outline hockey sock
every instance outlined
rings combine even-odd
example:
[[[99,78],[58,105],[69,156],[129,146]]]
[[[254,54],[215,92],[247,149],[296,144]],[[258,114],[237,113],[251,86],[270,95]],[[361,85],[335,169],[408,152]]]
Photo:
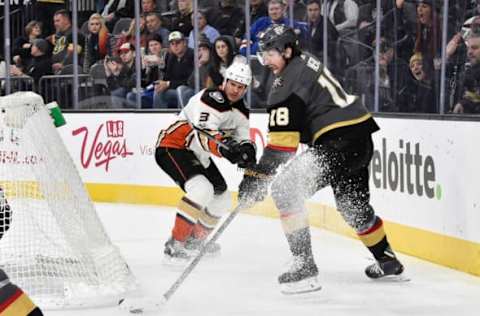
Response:
[[[313,257],[312,252],[310,231],[308,227],[302,229],[292,233],[286,235],[290,250],[294,256],[299,256],[303,258],[307,258],[308,259]]]
[[[282,225],[291,251],[294,256],[301,256],[305,258],[311,258],[312,256],[311,242],[310,231],[308,225],[308,213],[305,211],[291,213],[283,212],[282,211],[281,218]]]
[[[212,214],[211,214],[207,208],[204,208],[200,213],[198,220],[193,229],[193,236],[198,239],[205,239],[214,228],[220,219],[221,218]]]
[[[212,230],[202,225],[202,224],[198,222],[194,225],[193,232],[193,237],[197,239],[202,239],[200,240],[206,239],[209,234]]]
[[[364,231],[357,233],[360,239],[373,255],[376,260],[381,260],[387,257],[395,257],[391,249],[386,236],[383,226],[383,222],[380,217],[376,216],[374,225]]]
[[[202,207],[184,196],[181,200],[178,206],[178,211],[176,215],[175,223],[174,227],[172,231],[172,235],[175,240],[183,242],[192,234],[195,224],[200,216]]]

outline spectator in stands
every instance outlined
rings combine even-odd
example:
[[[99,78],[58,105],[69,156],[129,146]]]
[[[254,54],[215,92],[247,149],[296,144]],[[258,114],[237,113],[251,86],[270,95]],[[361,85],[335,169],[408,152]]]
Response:
[[[127,32],[122,34],[117,40],[116,45],[116,50],[114,50],[114,55],[124,43],[130,43],[135,46],[135,19],[132,19],[130,26]],[[145,50],[146,44],[147,34],[147,30],[145,26],[145,17],[142,15],[139,22],[140,28],[140,42],[141,48],[140,50],[141,52]]]
[[[65,66],[73,63],[73,54],[74,50],[71,19],[69,13],[65,10],[59,10],[54,15],[54,23],[56,30],[56,32],[54,36],[50,38],[51,42],[54,46],[52,56],[52,69],[54,73],[59,73]],[[78,31],[78,45],[76,49],[79,59],[79,64],[82,64],[84,41],[84,36]]]
[[[466,44],[461,33],[459,32],[453,36],[451,40],[448,43],[446,49],[447,60],[446,71],[446,89],[445,94],[448,107],[453,107],[457,103],[461,96],[462,91],[461,82],[462,78],[461,77],[464,73],[467,60],[467,49]]]
[[[157,4],[155,0],[142,0],[142,13],[146,16],[150,13],[160,13],[158,9],[157,8]]]
[[[259,18],[268,16],[268,12],[267,7],[263,0],[250,0],[250,24],[253,25]],[[245,20],[246,19],[242,18],[241,22],[236,29],[233,34],[236,40],[236,45],[239,46],[245,34],[245,30],[246,28],[245,24]]]
[[[405,0],[382,0],[381,5],[383,17],[381,20],[381,34],[394,44],[395,53],[397,57],[408,63],[414,49],[416,24],[416,6],[415,2],[411,0],[406,3]],[[376,21],[377,17],[376,2],[374,1],[360,7],[360,12],[364,13],[359,16],[359,25],[358,40],[362,43],[371,43],[375,37],[376,29]],[[372,56],[373,51],[367,47],[361,45],[357,47],[359,55],[359,60],[363,60]]]
[[[357,4],[352,0],[334,0],[330,5],[329,11],[327,15],[329,19],[335,26],[338,32],[342,35],[348,33],[352,30],[357,27],[358,18],[359,14],[359,8]],[[326,12],[323,12],[324,17]]]
[[[132,18],[134,17],[134,0],[108,0],[103,10],[102,15],[105,18],[106,26],[112,33],[115,23],[121,18],[127,17]]]
[[[417,26],[414,52],[421,52],[423,59],[423,70],[427,73],[430,78],[434,78],[434,70],[439,70],[440,65],[441,43],[442,30],[441,27],[441,21],[437,13],[434,9],[432,0],[417,0]]]
[[[399,111],[401,112],[416,113],[436,113],[437,112],[436,100],[434,90],[432,84],[432,80],[424,70],[424,65],[422,53],[415,53],[410,60],[410,70],[413,76],[414,80],[410,81],[410,84],[405,94],[408,96],[408,100],[400,106]]]
[[[222,35],[234,35],[234,33],[240,24],[244,23],[244,12],[237,4],[235,0],[220,0],[217,7],[215,7],[207,11],[207,19],[212,26]]]
[[[261,32],[268,28],[271,24],[280,24],[289,25],[290,23],[289,19],[286,16],[286,12],[287,6],[283,0],[269,0],[268,5],[268,17],[264,17],[260,18],[252,25],[250,34],[251,48],[251,54],[256,54],[258,47],[258,42],[257,35]],[[305,46],[309,39],[308,35],[308,31],[305,23],[300,23],[294,20],[293,27],[298,35],[301,46]],[[240,47],[240,52],[242,55],[246,55],[247,38],[245,39]]]
[[[145,23],[147,31],[147,35],[157,34],[161,36],[163,40],[162,45],[164,47],[168,47],[168,42],[169,30],[162,26],[162,22],[161,18],[160,13],[156,12],[149,12],[151,13],[147,13],[145,19]]]
[[[224,36],[219,36],[215,41],[213,45],[213,49],[211,53],[210,60],[208,67],[208,77],[207,86],[211,88],[217,88],[223,84],[225,71],[232,63],[235,56],[235,52],[232,41],[228,38]]]
[[[380,69],[378,85],[379,87],[379,106],[378,110],[381,112],[397,112],[400,108],[404,108],[409,96],[406,94],[406,90],[411,80],[408,64],[395,56],[395,51],[390,42],[383,36],[380,42],[380,53],[378,61]],[[350,91],[363,95],[365,99],[364,103],[372,111],[374,110],[375,100],[375,87],[376,83],[375,76],[375,59],[371,58],[361,62],[348,70],[346,76],[346,81]],[[376,40],[371,43],[374,51],[377,45]]]
[[[196,15],[197,19],[199,34],[205,34],[205,35],[212,44],[220,34],[219,33],[215,28],[208,24],[205,11],[199,10]],[[195,31],[193,28],[188,37],[188,47],[193,49],[194,47],[194,41]],[[195,21],[194,19],[196,14],[192,14],[192,25],[194,25]]]
[[[199,88],[200,90],[208,88],[208,71],[210,59],[211,51],[211,43],[207,38],[203,37],[199,41],[199,51],[198,55],[199,73]],[[187,82],[186,86],[182,85],[177,88],[177,93],[180,93],[182,99],[185,105],[188,101],[195,93],[195,72],[192,72]]]
[[[467,54],[469,64],[465,71],[463,86],[463,92],[461,100],[456,104],[453,110],[453,113],[471,113],[480,114],[480,27],[471,32],[467,41],[467,45],[468,49]]]
[[[324,19],[321,13],[321,5],[320,0],[308,0],[307,5],[307,22],[309,35],[311,39],[306,48],[309,51],[323,62],[324,38]],[[327,18],[327,35],[328,63],[327,67],[339,78],[343,77],[343,73],[345,66],[344,54],[341,45],[337,45],[339,35],[338,32],[332,23]]]
[[[307,10],[306,5],[303,0],[293,0],[293,18],[298,21],[305,21],[306,19],[306,12]],[[289,15],[289,9],[288,7],[290,3],[288,0],[283,0],[286,2],[287,6],[287,15]]]
[[[65,8],[65,0],[36,0],[35,10],[34,12],[35,20],[41,22],[43,26],[42,30],[43,32],[42,36],[45,37],[49,36],[55,32],[55,29],[52,23],[55,12]]]
[[[25,27],[25,37],[20,37],[16,39],[13,48],[13,62],[20,68],[22,64],[25,65],[29,63],[32,57],[31,52],[31,47],[33,42],[37,39],[41,37],[42,31],[42,23],[35,20],[31,20]]]
[[[142,58],[141,86],[146,89],[144,89],[141,94],[141,102],[142,108],[153,108],[154,83],[157,80],[161,80],[164,78],[165,64],[165,60],[168,49],[162,47],[162,39],[160,35],[154,33],[148,36],[147,41],[147,49],[146,53]],[[136,105],[136,92],[130,92],[126,94],[128,102],[132,105]]]
[[[379,81],[379,111],[384,112],[397,112],[401,108],[406,107],[408,100],[408,96],[406,92],[407,87],[411,79],[408,64],[399,59],[395,55],[395,51],[386,38],[381,38],[380,47],[379,64],[380,68]],[[370,89],[367,91],[365,104],[369,105],[374,103],[374,92],[375,94],[374,80],[370,81]],[[374,79],[374,66],[372,63],[371,79]],[[376,50],[376,40],[372,44],[373,49]]]
[[[109,57],[105,58],[104,63],[107,83],[112,99],[112,103],[117,107],[124,107],[126,102],[124,102],[127,93],[135,87],[135,69],[134,65],[135,51],[135,46],[127,42],[120,47],[118,54],[120,56]]]
[[[170,45],[169,46],[170,52],[167,54],[166,61],[165,75],[163,79],[158,81],[155,83],[154,106],[156,108],[174,108],[178,107],[176,88],[181,85],[186,85],[194,67],[194,54],[192,49],[188,48],[184,35],[179,31],[174,31],[170,33],[169,38]]]
[[[108,31],[103,18],[100,14],[95,13],[90,16],[88,23],[88,34],[85,39],[85,50],[83,68],[84,72],[87,74],[91,66],[100,60],[104,59],[108,55],[112,55],[112,49],[114,39]]]
[[[177,0],[177,8],[175,13],[172,19],[172,22],[169,28],[170,31],[179,31],[185,36],[183,37],[188,37],[190,32],[193,28],[192,21],[192,0]]]
[[[50,49],[49,45],[47,41],[39,38],[34,40],[31,44],[31,54],[32,58],[29,63],[23,68],[19,68],[16,66],[11,66],[11,74],[15,76],[24,76],[24,75],[32,77],[37,86],[41,77],[45,75],[49,75],[53,74],[52,69],[52,64],[50,56]]]

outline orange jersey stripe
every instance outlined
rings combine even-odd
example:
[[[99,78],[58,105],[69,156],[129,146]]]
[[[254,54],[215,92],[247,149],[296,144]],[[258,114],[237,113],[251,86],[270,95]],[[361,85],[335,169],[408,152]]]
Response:
[[[157,142],[157,147],[163,147],[180,149],[184,149],[188,146],[192,133],[193,129],[188,123],[184,121],[177,121],[166,129],[162,130],[159,135],[159,138]]]
[[[219,146],[214,140],[210,139],[208,141],[209,151],[213,154],[219,157],[222,157],[221,153],[219,151]],[[215,137],[218,141],[220,141],[222,140],[222,136],[220,134],[216,134]]]

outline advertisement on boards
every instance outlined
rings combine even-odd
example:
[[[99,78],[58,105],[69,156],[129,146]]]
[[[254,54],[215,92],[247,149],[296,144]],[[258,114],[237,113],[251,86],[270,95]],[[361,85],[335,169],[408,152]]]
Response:
[[[477,226],[480,221],[480,187],[477,183],[480,167],[478,163],[479,150],[471,144],[471,135],[480,134],[480,127],[474,122],[459,122],[424,120],[410,120],[387,118],[376,118],[381,130],[373,135],[375,149],[370,167],[371,204],[384,218],[397,223],[420,228],[472,241],[480,241],[480,231]],[[175,113],[107,113],[81,114],[66,114],[68,124],[59,130],[85,183],[96,183],[165,186],[175,186],[169,177],[156,165],[154,157],[156,139],[160,130],[168,126],[174,119]],[[256,142],[259,158],[267,141],[267,114],[252,114],[250,137]],[[224,175],[231,191],[237,190],[242,174],[237,168],[224,159],[215,159],[216,163]],[[331,189],[327,188],[311,197],[312,201],[335,207]]]

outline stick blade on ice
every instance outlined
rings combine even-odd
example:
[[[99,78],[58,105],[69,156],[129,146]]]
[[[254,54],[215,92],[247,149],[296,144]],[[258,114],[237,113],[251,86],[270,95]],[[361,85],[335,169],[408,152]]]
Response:
[[[157,311],[161,310],[166,302],[166,300],[163,296],[159,299],[148,297],[137,297],[125,298],[119,301],[119,306],[120,310],[128,312],[131,314],[140,314]]]

